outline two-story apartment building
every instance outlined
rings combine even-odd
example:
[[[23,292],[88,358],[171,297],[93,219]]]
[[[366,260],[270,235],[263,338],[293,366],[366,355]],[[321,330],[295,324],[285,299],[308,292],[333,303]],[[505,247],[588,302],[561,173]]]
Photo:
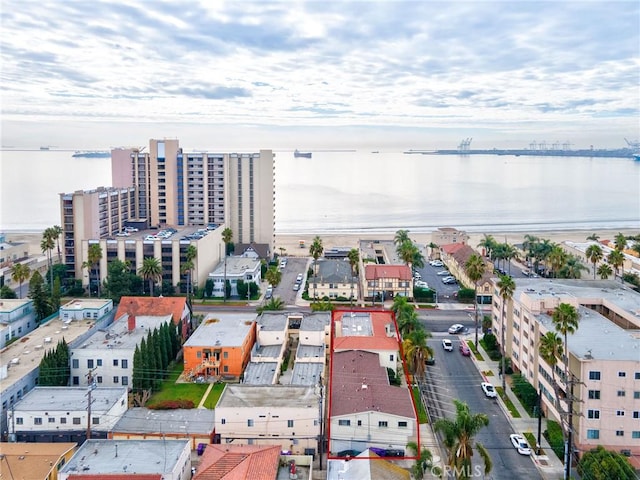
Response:
[[[33,307],[33,300],[29,299],[0,299],[0,348],[3,348],[10,340],[22,337],[36,328],[37,324],[35,320],[35,311]]]
[[[467,262],[472,255],[481,255],[467,244],[459,243],[453,243],[440,246],[440,256],[452,276],[454,276],[463,287],[474,289],[474,283],[468,276],[466,269]],[[481,304],[491,304],[493,290],[491,279],[495,276],[493,272],[493,264],[482,257],[485,264],[485,272],[482,277],[477,283],[477,301]]]
[[[314,284],[317,298],[327,298],[333,300],[340,298],[345,299],[358,298],[358,287],[357,278],[353,274],[350,263],[344,259],[322,259],[315,263],[317,271],[315,277],[309,277],[310,287],[310,291]]]
[[[493,327],[499,342],[504,334],[507,356],[511,358],[514,368],[521,372],[533,386],[542,391],[543,407],[549,417],[561,422],[568,410],[568,399],[574,398],[573,430],[575,446],[580,453],[600,445],[610,450],[630,452],[632,464],[640,453],[640,333],[640,294],[612,280],[517,279],[516,289],[511,300],[504,306],[498,290],[494,285]],[[559,360],[554,370],[539,354],[541,336],[550,331],[556,331],[552,318],[554,310],[563,302],[577,308],[580,322],[575,333],[568,335],[568,355]],[[556,406],[554,378],[558,385],[559,410]],[[564,378],[565,366],[569,367],[569,378]]]
[[[383,265],[367,264],[364,268],[365,290],[365,297],[369,299],[382,302],[393,299],[397,295],[412,297],[413,293],[413,276],[410,268],[406,265]]]
[[[24,396],[9,412],[8,421],[10,434],[14,434],[17,441],[32,442],[57,442],[61,441],[82,443],[87,437],[87,429],[91,429],[91,436],[95,438],[106,438],[107,434],[128,409],[127,388],[93,388],[90,395],[86,387],[35,387]]]
[[[213,297],[223,297],[224,293],[225,277],[230,284],[231,288],[230,295],[235,296],[239,295],[237,285],[240,280],[246,283],[254,283],[259,285],[261,281],[261,263],[259,259],[249,256],[228,256],[226,259],[226,267],[224,259],[216,266],[215,270],[209,273],[209,277],[213,282]]]

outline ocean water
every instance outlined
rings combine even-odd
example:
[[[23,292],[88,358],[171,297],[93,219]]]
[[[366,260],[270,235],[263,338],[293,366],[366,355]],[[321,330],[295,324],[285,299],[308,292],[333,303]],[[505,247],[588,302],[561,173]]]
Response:
[[[382,151],[314,152],[312,158],[295,158],[292,151],[277,151],[275,160],[276,214],[276,233],[326,234],[333,233],[389,233],[401,228],[416,232],[428,232],[438,227],[451,226],[474,232],[535,231],[570,229],[640,228],[640,162],[621,158],[554,157],[474,155],[468,156],[408,155],[398,151]],[[60,222],[59,193],[111,185],[110,158],[74,158],[71,151],[4,151],[0,161],[0,231],[40,230]]]

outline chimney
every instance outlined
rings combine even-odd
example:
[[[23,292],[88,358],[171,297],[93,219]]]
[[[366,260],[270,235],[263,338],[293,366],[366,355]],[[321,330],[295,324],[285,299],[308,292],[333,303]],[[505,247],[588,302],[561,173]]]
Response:
[[[128,331],[131,331],[135,330],[136,324],[136,320],[134,315],[129,315],[128,320]]]

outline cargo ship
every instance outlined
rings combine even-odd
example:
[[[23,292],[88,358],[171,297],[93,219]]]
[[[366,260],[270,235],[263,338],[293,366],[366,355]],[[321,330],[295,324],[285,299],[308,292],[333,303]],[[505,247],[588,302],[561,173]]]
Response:
[[[294,157],[299,158],[310,158],[312,157],[312,153],[310,152],[302,152],[296,149],[294,152]]]

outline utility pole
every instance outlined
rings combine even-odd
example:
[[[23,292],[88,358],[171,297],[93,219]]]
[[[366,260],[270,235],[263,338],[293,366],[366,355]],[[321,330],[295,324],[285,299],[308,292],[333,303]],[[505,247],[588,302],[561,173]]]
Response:
[[[537,407],[538,411],[538,422],[537,439],[537,443],[536,447],[537,447],[536,455],[540,455],[541,451],[541,437],[542,415],[541,409],[542,405],[542,388],[543,387],[539,386],[538,399],[538,403]]]
[[[571,480],[571,465],[573,457],[573,416],[574,412],[573,408],[574,398],[574,387],[575,383],[579,383],[572,373],[570,372],[570,377],[568,381],[569,382],[570,390],[568,401],[567,438],[565,446],[565,469],[564,480]]]
[[[92,369],[87,373],[88,385],[88,389],[87,396],[88,398],[87,417],[86,441],[91,438],[91,414],[92,394],[92,390],[96,388],[96,385],[93,380]]]
[[[320,429],[318,445],[319,469],[322,472],[322,461],[324,437],[323,426],[323,380],[320,375],[319,382],[319,427]]]

